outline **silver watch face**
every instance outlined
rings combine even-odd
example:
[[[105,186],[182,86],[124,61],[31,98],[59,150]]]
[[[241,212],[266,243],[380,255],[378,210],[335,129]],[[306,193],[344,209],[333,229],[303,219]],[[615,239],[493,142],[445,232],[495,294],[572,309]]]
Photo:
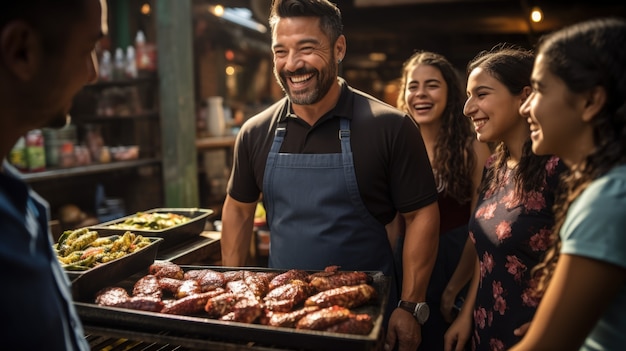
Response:
[[[417,319],[418,323],[423,324],[428,320],[430,312],[429,307],[426,303],[418,303],[415,308],[414,317]]]

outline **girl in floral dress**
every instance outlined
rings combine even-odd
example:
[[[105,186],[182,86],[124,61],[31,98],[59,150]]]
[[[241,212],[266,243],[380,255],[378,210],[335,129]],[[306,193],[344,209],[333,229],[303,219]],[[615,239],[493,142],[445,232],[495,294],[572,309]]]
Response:
[[[514,334],[514,330],[531,320],[538,304],[531,293],[535,283],[530,274],[531,269],[541,261],[548,246],[554,221],[552,209],[560,174],[565,168],[555,156],[537,156],[532,153],[530,136],[527,121],[519,115],[519,108],[531,92],[530,79],[534,57],[531,52],[501,44],[488,52],[482,52],[468,64],[467,99],[463,113],[473,121],[479,141],[497,143],[496,150],[485,166],[477,205],[469,223],[469,238],[475,245],[477,257],[475,272],[467,299],[458,317],[445,334],[446,350],[460,351],[471,336],[472,350],[505,350],[520,340]]]

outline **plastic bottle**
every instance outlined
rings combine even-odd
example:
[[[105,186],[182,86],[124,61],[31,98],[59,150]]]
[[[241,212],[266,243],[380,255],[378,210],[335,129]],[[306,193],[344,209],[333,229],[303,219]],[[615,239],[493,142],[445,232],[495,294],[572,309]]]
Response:
[[[111,59],[111,55],[110,51],[106,50],[105,49],[102,53],[101,61],[99,65],[99,79],[103,81],[110,81],[112,78],[112,71],[113,69]]]
[[[116,80],[123,79],[125,76],[125,66],[126,68],[125,61],[124,53],[123,49],[118,47],[115,52],[115,58],[113,70],[113,78]]]
[[[12,149],[10,153],[9,160],[10,163],[15,166],[18,170],[22,171],[26,171],[28,167],[26,152],[26,144],[25,137],[21,136],[18,140]]]
[[[135,49],[133,46],[128,46],[126,52],[126,62],[125,69],[126,77],[131,79],[136,78],[137,78],[137,71]]]
[[[136,35],[135,40],[135,48],[136,64],[137,70],[142,71],[154,71],[156,68],[156,49],[153,44],[147,43],[145,35],[143,31],[139,30]]]

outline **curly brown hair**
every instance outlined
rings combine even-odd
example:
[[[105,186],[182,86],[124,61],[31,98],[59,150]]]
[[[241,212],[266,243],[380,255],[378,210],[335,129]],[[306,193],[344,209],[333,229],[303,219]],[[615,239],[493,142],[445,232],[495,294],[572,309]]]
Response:
[[[399,88],[401,93],[397,97],[397,107],[410,115],[408,106],[405,101],[405,93],[408,82],[407,76],[409,71],[419,65],[428,65],[437,68],[441,73],[448,88],[447,93],[446,106],[441,117],[441,131],[437,136],[433,159],[431,164],[437,183],[438,188],[443,190],[446,195],[451,197],[461,204],[471,201],[473,195],[472,184],[472,173],[477,161],[477,156],[474,151],[472,145],[476,138],[469,120],[463,116],[464,88],[460,81],[458,74],[450,62],[443,56],[434,52],[420,51],[415,53],[403,63],[402,75]]]
[[[569,173],[563,180],[565,190],[557,200],[555,207],[555,229],[552,234],[553,238],[553,246],[546,255],[544,261],[532,270],[538,280],[537,295],[543,295],[552,277],[558,259],[561,244],[559,234],[571,204],[593,181],[617,166],[626,164],[626,93],[626,29],[625,19],[604,18],[590,20],[564,28],[540,39],[538,49],[549,71],[563,81],[572,92],[581,93],[599,86],[605,89],[607,97],[605,105],[592,121],[595,148],[580,164],[572,165]]]

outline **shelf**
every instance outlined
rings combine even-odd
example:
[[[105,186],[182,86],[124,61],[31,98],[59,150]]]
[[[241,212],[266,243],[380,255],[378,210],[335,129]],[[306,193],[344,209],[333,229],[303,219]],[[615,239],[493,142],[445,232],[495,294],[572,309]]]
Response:
[[[132,79],[128,79],[107,81],[99,81],[95,83],[91,84],[85,86],[85,88],[90,89],[98,89],[114,87],[130,86],[139,84],[152,83],[157,83],[157,74],[152,74],[145,77],[140,77]]]
[[[101,122],[113,120],[121,120],[125,119],[129,120],[146,119],[159,119],[159,112],[155,111],[148,111],[140,113],[125,115],[81,115],[76,118],[79,122]]]
[[[201,151],[204,150],[209,150],[213,149],[226,148],[234,146],[235,142],[236,136],[223,136],[219,137],[208,137],[196,139],[196,142],[195,142],[197,150]]]
[[[148,159],[143,159],[124,161],[116,161],[108,163],[100,163],[83,166],[66,168],[62,168],[30,173],[24,173],[20,176],[24,181],[29,183],[41,181],[52,180],[62,178],[93,174],[102,173],[131,168],[135,168],[147,165],[153,165],[160,164],[161,160],[157,158],[152,158]]]

